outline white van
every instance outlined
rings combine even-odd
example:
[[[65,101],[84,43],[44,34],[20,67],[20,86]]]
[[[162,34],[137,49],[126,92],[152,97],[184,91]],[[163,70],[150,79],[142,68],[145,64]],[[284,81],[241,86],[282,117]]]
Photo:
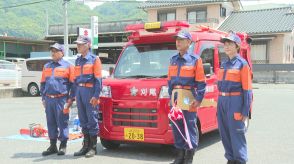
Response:
[[[40,95],[40,81],[41,79],[43,66],[48,62],[52,60],[52,58],[50,57],[42,57],[40,58],[30,58],[25,60],[22,66],[22,71],[21,84],[22,90],[29,93],[29,95],[33,96],[37,96]],[[75,63],[75,59],[76,61],[77,56],[73,56],[75,57],[65,57],[62,59],[69,61],[73,66]],[[102,74],[102,78],[105,78],[109,76],[109,71],[104,69],[104,67],[103,66]]]
[[[29,95],[33,96],[37,96],[40,95],[40,82],[44,65],[48,62],[52,60],[52,58],[50,57],[44,57],[40,58],[30,58],[26,59],[22,65],[22,75],[21,84],[22,90],[29,93]],[[65,57],[62,59],[69,61],[73,66],[77,57]]]
[[[20,71],[16,65],[16,64],[13,63],[5,60],[0,60],[0,86],[6,86],[15,87],[19,87],[20,75]]]

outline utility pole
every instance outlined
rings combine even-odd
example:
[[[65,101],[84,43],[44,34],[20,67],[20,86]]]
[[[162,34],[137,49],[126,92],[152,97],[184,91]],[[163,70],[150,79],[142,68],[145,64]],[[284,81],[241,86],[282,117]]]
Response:
[[[68,18],[67,5],[70,0],[66,0],[62,1],[65,3],[63,3],[64,9],[64,56],[68,56],[68,51],[69,47],[68,42]]]

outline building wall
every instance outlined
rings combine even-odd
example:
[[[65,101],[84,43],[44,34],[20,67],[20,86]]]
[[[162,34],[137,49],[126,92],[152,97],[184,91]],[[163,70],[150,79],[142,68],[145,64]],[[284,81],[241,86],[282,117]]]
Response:
[[[283,47],[284,39],[284,35],[282,34],[280,34],[275,38],[269,42],[269,64],[279,64],[284,63],[284,54]]]
[[[179,20],[183,21],[187,20],[187,8],[185,7],[179,7],[181,8],[177,8],[176,11],[176,19]]]
[[[204,25],[209,26],[215,28],[225,19],[225,17],[221,17],[220,14],[220,7],[222,6],[226,8],[227,12],[227,16],[234,10],[235,10],[231,2],[225,2],[221,4],[210,4],[205,6],[203,5],[198,5],[178,7],[176,9],[174,7],[170,8],[167,7],[158,9],[147,9],[148,15],[148,22],[153,22],[158,21],[157,18],[158,14],[158,10],[165,10],[174,9],[176,10],[176,20],[183,20],[187,21],[187,13],[188,9],[193,8],[197,8],[206,7],[207,9],[207,17],[209,21],[215,21],[212,19],[216,19],[217,21],[217,22],[197,23],[193,25],[195,26],[200,25]]]
[[[148,22],[156,22],[157,20],[157,9],[152,9],[148,10]]]
[[[218,4],[214,5],[208,5],[207,8],[207,16],[208,20],[210,18],[215,18],[219,20],[220,18],[220,5]]]
[[[284,54],[283,58],[284,56],[283,62],[286,63],[294,63],[294,38],[293,34],[289,33],[288,33],[284,35],[284,41],[283,50]]]

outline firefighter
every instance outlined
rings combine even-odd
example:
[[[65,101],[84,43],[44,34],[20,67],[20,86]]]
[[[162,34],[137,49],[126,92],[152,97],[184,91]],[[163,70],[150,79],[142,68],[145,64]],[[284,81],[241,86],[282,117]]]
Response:
[[[52,61],[45,64],[43,69],[41,81],[41,87],[40,91],[42,96],[42,101],[45,108],[47,123],[49,139],[50,139],[50,147],[41,154],[45,156],[56,153],[59,155],[63,155],[66,153],[66,149],[69,131],[68,127],[69,115],[69,110],[68,110],[71,105],[74,98],[74,88],[73,84],[74,80],[74,67],[68,62],[63,59],[64,54],[64,50],[63,45],[56,43],[50,47],[52,57]],[[56,144],[58,138],[61,141],[60,146],[58,151]]]
[[[235,33],[231,32],[228,36],[221,39],[224,44],[224,50],[227,56],[226,60],[222,62],[219,73],[218,78],[218,87],[219,93],[217,111],[218,124],[221,138],[225,151],[225,157],[228,161],[227,164],[245,164],[247,161],[247,145],[245,135],[247,128],[245,124],[248,120],[249,113],[252,100],[252,78],[250,68],[246,60],[241,57],[238,52],[241,44],[241,39]]]
[[[92,54],[90,50],[91,46],[91,41],[89,37],[85,36],[79,36],[75,42],[77,45],[77,51],[82,55],[76,59],[75,66],[75,76],[76,94],[76,98],[78,110],[78,116],[80,121],[80,125],[82,128],[82,132],[84,136],[83,145],[79,151],[74,153],[74,156],[80,156],[85,155],[85,157],[92,157],[97,154],[96,147],[97,143],[98,125],[98,109],[99,97],[102,86],[101,70],[102,68],[100,58]]]
[[[192,42],[192,37],[190,33],[186,30],[182,30],[175,36],[176,40],[176,46],[178,53],[171,57],[170,61],[170,65],[168,71],[168,79],[169,95],[172,96],[172,90],[176,88],[179,89],[180,88],[190,89],[195,99],[191,105],[193,109],[194,108],[199,107],[202,100],[204,96],[206,84],[205,81],[205,77],[201,58],[193,53],[188,51],[190,46]],[[173,123],[172,125],[174,140],[174,145],[176,149],[176,155],[175,159],[172,164],[192,164],[194,154],[198,146],[198,142],[199,138],[197,138],[198,134],[197,123],[197,117],[195,112],[191,112],[186,110],[182,110],[183,114],[185,118],[192,145],[192,149],[188,147],[188,146],[177,129]],[[184,135],[184,126],[182,120],[176,122],[180,129]]]

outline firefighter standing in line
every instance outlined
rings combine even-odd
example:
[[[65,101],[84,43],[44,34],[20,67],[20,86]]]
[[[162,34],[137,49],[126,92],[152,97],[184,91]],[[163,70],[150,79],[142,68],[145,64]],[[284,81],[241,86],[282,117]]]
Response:
[[[225,151],[225,157],[228,161],[227,164],[245,164],[247,161],[247,145],[245,135],[247,128],[245,125],[245,121],[249,121],[248,120],[249,113],[252,100],[252,84],[251,73],[250,68],[246,60],[241,57],[238,53],[241,43],[241,39],[235,33],[231,33],[226,37],[225,37],[220,40],[224,43],[224,50],[228,58],[221,65],[220,72],[218,78],[218,86],[219,94],[217,110],[218,123],[220,134]]]
[[[175,36],[176,40],[176,47],[179,52],[170,59],[170,64],[168,72],[168,80],[169,94],[171,97],[173,88],[182,89],[180,88],[190,89],[195,99],[192,104],[193,108],[199,107],[202,100],[204,96],[206,84],[205,81],[205,77],[201,58],[188,51],[189,48],[192,42],[192,37],[190,33],[186,30],[182,30]],[[185,141],[180,134],[175,125],[172,125],[175,145],[176,149],[176,157],[172,164],[191,164],[193,160],[194,153],[198,146],[198,142],[199,138],[197,138],[199,132],[196,125],[197,123],[197,117],[195,112],[190,112],[183,109],[183,114],[187,122],[188,129],[191,140],[192,145],[192,149],[189,148]],[[176,122],[180,128],[182,133],[184,134],[184,126],[182,120]]]
[[[68,127],[69,115],[69,110],[68,110],[71,105],[74,98],[74,89],[73,85],[74,77],[74,68],[70,64],[70,63],[62,59],[64,54],[64,50],[63,45],[56,43],[50,47],[52,57],[52,61],[46,63],[43,69],[41,83],[41,87],[40,91],[42,95],[42,101],[45,108],[48,129],[48,133],[50,140],[50,147],[45,151],[41,154],[44,156],[57,153],[59,155],[63,155],[66,153],[66,149],[69,131]],[[61,141],[60,146],[58,151],[56,146],[57,138]]]
[[[78,115],[82,129],[83,136],[84,134],[83,146],[79,151],[74,153],[74,156],[80,156],[85,155],[85,157],[93,157],[97,153],[96,151],[98,128],[98,111],[99,97],[102,85],[101,70],[102,68],[100,59],[96,56],[91,53],[90,49],[91,45],[91,39],[85,36],[81,36],[74,42],[77,43],[77,49],[81,56],[76,60],[75,67],[75,76],[76,94],[76,98],[78,110]]]

